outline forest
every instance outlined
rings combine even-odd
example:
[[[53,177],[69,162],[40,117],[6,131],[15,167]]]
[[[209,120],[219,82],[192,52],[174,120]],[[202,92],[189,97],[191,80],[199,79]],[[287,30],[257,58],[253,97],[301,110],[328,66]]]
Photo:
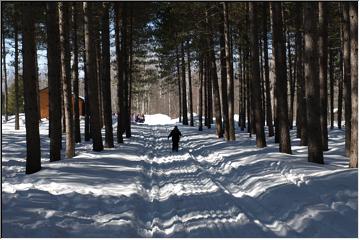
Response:
[[[27,138],[27,173],[37,172],[41,167],[40,158],[41,154],[38,129],[39,113],[39,73],[37,52],[46,50],[47,66],[46,78],[49,89],[49,135],[51,142],[50,161],[60,160],[62,131],[66,137],[66,158],[75,156],[75,144],[81,141],[78,102],[80,85],[85,98],[85,141],[93,140],[93,151],[114,147],[113,132],[111,120],[112,113],[118,113],[116,141],[122,144],[124,133],[127,138],[131,137],[130,115],[135,111],[149,111],[149,107],[140,109],[138,104],[148,106],[152,85],[160,84],[161,94],[167,96],[169,104],[175,106],[180,122],[194,127],[194,110],[199,114],[199,131],[204,127],[211,128],[211,123],[215,122],[216,135],[227,141],[235,141],[234,122],[235,105],[239,117],[238,123],[241,128],[256,136],[256,147],[266,147],[265,125],[270,138],[273,134],[281,152],[291,154],[289,130],[293,128],[294,120],[301,145],[308,145],[310,162],[323,163],[323,151],[328,150],[328,126],[345,127],[346,141],[346,155],[350,157],[349,167],[357,167],[357,10],[355,2],[341,3],[247,3],[151,3],[27,3],[3,3],[2,32],[3,79],[4,93],[2,109],[6,120],[10,105],[16,117],[15,129],[19,128],[19,114],[21,106],[25,105]],[[8,79],[6,71],[11,68],[13,80]],[[101,135],[102,127],[106,129],[104,144]],[[7,85],[11,80],[14,90],[10,93]],[[20,82],[24,82],[24,92],[19,91]],[[73,93],[75,102],[70,101]]]
[[[130,143],[137,141],[139,133],[151,130],[133,121],[136,115],[145,114],[146,119],[154,114],[167,115],[188,134],[188,127],[193,128],[192,135],[210,133],[209,143],[215,142],[241,150],[243,141],[251,141],[255,160],[258,152],[273,146],[286,158],[297,157],[299,145],[305,149],[307,164],[304,168],[331,164],[325,156],[334,149],[334,130],[344,134],[344,142],[340,150],[346,162],[346,168],[358,168],[358,2],[140,2],[2,2],[1,28],[2,124],[10,124],[15,135],[24,125],[26,152],[23,173],[35,175],[49,169],[48,163],[74,161],[85,152],[95,157],[106,157],[109,149],[134,153]],[[169,129],[153,128],[144,138],[158,136],[160,130],[166,138]],[[126,232],[130,236],[168,236],[160,235],[134,234]],[[48,92],[45,98],[40,97],[45,88]],[[45,119],[41,117],[44,110],[48,115]],[[270,152],[270,158],[279,153]],[[2,135],[11,134],[2,130]],[[153,152],[157,149],[154,141]],[[198,150],[189,148],[189,152]]]

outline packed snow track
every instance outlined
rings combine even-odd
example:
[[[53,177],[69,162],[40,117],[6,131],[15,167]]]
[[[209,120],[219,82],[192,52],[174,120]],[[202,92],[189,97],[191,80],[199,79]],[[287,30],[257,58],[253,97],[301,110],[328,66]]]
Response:
[[[255,139],[237,129],[237,141],[228,142],[215,138],[214,129],[206,129],[202,132],[197,131],[197,127],[178,126],[183,135],[179,152],[171,153],[171,142],[167,137],[174,124],[156,125],[156,120],[149,124],[134,124],[131,137],[123,144],[99,153],[91,151],[91,143],[82,143],[76,146],[77,157],[52,163],[48,162],[49,140],[47,136],[47,121],[41,124],[41,140],[43,155],[43,170],[33,175],[24,175],[26,150],[24,126],[20,131],[13,130],[13,121],[3,124],[2,139],[2,223],[3,237],[357,237],[358,204],[357,170],[347,169],[347,159],[343,156],[344,132],[340,130],[330,130],[329,151],[325,153],[326,165],[318,165],[307,162],[307,147],[299,147],[299,139],[293,139],[293,155],[279,153],[273,138],[268,139],[268,147],[261,149],[255,148]]]

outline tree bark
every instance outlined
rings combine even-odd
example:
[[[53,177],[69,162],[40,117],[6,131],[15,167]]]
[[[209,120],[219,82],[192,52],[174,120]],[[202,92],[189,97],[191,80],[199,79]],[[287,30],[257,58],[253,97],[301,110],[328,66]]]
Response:
[[[78,16],[77,12],[76,3],[73,3],[73,48],[74,53],[73,70],[73,82],[74,114],[74,124],[75,142],[80,144],[81,140],[80,128],[79,107],[79,80],[78,59],[78,55],[79,51],[78,46],[78,40],[77,33],[78,29],[77,25]]]
[[[14,81],[15,87],[15,130],[19,130],[20,129],[19,124],[19,60],[18,38],[18,23],[16,14],[14,14],[14,30],[15,54],[14,64],[15,70],[15,83]],[[61,132],[61,128],[60,126],[60,130]],[[5,87],[7,88],[6,84]]]
[[[129,12],[128,2],[124,2],[123,4],[122,21],[123,22],[122,35],[121,34],[122,39],[121,44],[122,42],[123,60],[123,67],[124,81],[123,85],[124,89],[124,109],[123,116],[124,128],[125,136],[126,138],[130,138],[130,134],[129,130],[130,126],[130,119],[128,107],[129,107],[129,103],[128,99],[129,95],[129,47],[128,26],[129,28],[128,19],[128,10]]]
[[[223,22],[224,20],[223,12],[221,12],[222,16],[219,26],[220,26],[220,54],[221,76],[221,98],[222,108],[223,128],[225,140],[229,141],[229,123],[228,112],[227,91],[227,67],[226,63],[225,42],[225,31]]]
[[[204,80],[204,94],[205,112],[204,110],[205,118],[204,124],[207,128],[209,125],[209,109],[208,92],[208,86],[209,78],[208,69],[209,67],[208,54],[207,52],[205,53],[204,64],[203,76]]]
[[[232,68],[233,68],[231,59],[232,57],[232,53],[230,47],[230,32],[228,16],[228,5],[227,1],[222,3],[223,8],[224,26],[224,36],[226,65],[227,69],[226,68],[227,78],[227,92],[228,112],[229,132],[228,136],[230,141],[234,141],[235,139],[234,113],[234,83],[233,76],[232,72],[233,72]]]
[[[2,37],[2,45],[3,45],[2,49],[3,63],[4,79],[5,97],[4,95],[5,115],[5,120],[7,123],[8,119],[8,93],[7,78],[6,61],[6,50],[5,41],[5,37]]]
[[[39,111],[37,103],[36,76],[36,54],[35,31],[35,25],[34,18],[36,15],[33,8],[30,3],[23,3],[22,8],[22,16],[23,36],[22,40],[23,54],[23,73],[24,95],[25,123],[26,129],[26,143],[27,147],[26,166],[26,174],[31,174],[37,172],[41,169],[41,151],[40,146],[39,123],[38,119]]]
[[[88,83],[87,68],[87,64],[86,51],[85,47],[83,49],[83,55],[84,75],[84,93],[85,107],[84,112],[85,110],[85,116],[84,123],[85,121],[84,132],[84,139],[85,141],[89,141],[91,137],[90,124],[90,108],[89,104],[88,87]],[[85,45],[85,27],[83,27],[83,37],[82,42],[83,40],[83,45],[84,47]],[[85,17],[85,12],[83,7],[81,12],[82,14],[82,19],[86,18]]]
[[[329,54],[329,72],[330,90],[330,128],[333,129],[334,127],[334,66],[333,53],[330,49]]]
[[[251,90],[253,96],[261,96],[260,86],[261,87],[260,81],[259,70],[260,69],[259,64],[259,57],[258,34],[257,30],[258,30],[257,22],[256,17],[257,19],[257,4],[253,2],[249,2],[249,9],[250,31],[250,38],[251,58],[252,80],[252,85]],[[254,122],[256,129],[256,143],[257,147],[261,148],[266,147],[266,142],[265,137],[264,126],[262,122],[262,117],[261,98],[257,97],[253,98],[254,113],[254,117],[255,122]]]
[[[117,142],[119,143],[123,143],[123,138],[124,124],[123,120],[124,108],[124,88],[123,84],[124,80],[124,69],[123,54],[123,50],[120,46],[120,31],[123,27],[123,23],[121,19],[120,12],[120,3],[116,2],[115,3],[115,38],[116,56],[117,64],[118,78],[117,93],[118,105],[117,128]]]
[[[344,81],[344,90],[345,112],[345,155],[348,157],[350,154],[351,132],[351,108],[352,110],[351,103],[351,79],[350,56],[350,33],[349,10],[349,2],[342,2],[343,8],[343,17],[342,21],[343,29],[343,43],[344,65],[344,73],[343,77]]]
[[[184,48],[184,44],[185,43],[181,42],[181,63],[182,71],[181,69],[182,75],[182,92],[183,114],[183,125],[188,125],[187,108],[187,101],[186,80],[185,59]]]
[[[102,85],[103,107],[104,114],[105,134],[105,141],[104,148],[114,148],[113,138],[112,117],[111,98],[111,94],[110,63],[110,44],[109,21],[109,3],[103,3],[102,27],[102,69]]]
[[[70,15],[69,12],[69,5],[65,3],[59,3],[59,15],[60,37],[61,61],[62,82],[63,88],[64,104],[64,108],[66,136],[66,151],[65,153],[67,158],[72,158],[75,154],[74,128],[73,115],[73,110],[71,84],[71,79],[70,56],[70,50],[69,27],[70,27],[69,20]]]
[[[295,79],[293,76],[292,54],[291,51],[291,43],[289,30],[287,30],[287,43],[288,57],[289,75],[290,96],[289,113],[289,128],[292,129],[293,129],[293,118],[294,106],[295,88]]]
[[[319,67],[320,91],[320,118],[322,137],[323,150],[326,151],[328,150],[328,140],[327,117],[328,110],[327,97],[327,83],[328,61],[328,8],[326,2],[319,2],[319,47],[318,45],[319,53],[319,58],[320,62]]]
[[[130,17],[129,15],[130,21],[130,28],[129,33],[130,31],[129,38],[129,82],[128,87],[129,85],[128,96],[128,111],[127,116],[128,122],[126,130],[126,135],[127,137],[131,137],[131,121],[132,93],[133,73],[133,6],[134,5],[130,4]],[[169,99],[169,104],[170,102],[170,97]],[[169,112],[169,117],[170,115],[170,110]]]
[[[95,32],[96,30],[93,17],[94,13],[93,12],[93,3],[89,2],[84,2],[83,4],[85,12],[85,44],[87,59],[87,75],[89,82],[88,90],[89,96],[90,115],[90,119],[91,133],[93,141],[93,151],[102,151],[103,149],[102,137],[101,132],[99,106],[98,92],[98,88],[96,58],[96,45]]]
[[[199,89],[199,96],[198,94],[199,100],[199,108],[198,112],[199,118],[199,131],[202,131],[203,129],[203,114],[202,116],[203,110],[203,59],[201,55],[199,58],[199,80],[200,84]]]
[[[358,6],[358,2],[350,2],[349,14],[350,20],[350,38],[351,54],[350,58],[351,64],[351,99],[352,103],[351,124],[351,136],[350,155],[350,159],[349,166],[352,168],[358,168],[358,10],[357,12]]]
[[[213,36],[211,27],[209,24],[208,14],[206,11],[206,28],[208,35],[207,41],[207,45],[209,53],[210,71],[211,72],[210,77],[212,80],[212,87],[213,85],[212,91],[214,99],[214,107],[216,123],[216,133],[219,139],[223,137],[223,132],[221,114],[221,108],[220,95],[218,82],[217,71],[215,55],[214,46]]]
[[[178,98],[179,104],[178,103],[179,108],[179,123],[183,122],[182,121],[182,96],[181,83],[180,68],[180,64],[179,55],[178,46],[176,49],[176,64],[177,74],[178,90],[178,94],[179,100]]]
[[[308,137],[308,161],[316,163],[323,164],[322,140],[322,136],[319,112],[320,112],[320,99],[319,95],[320,91],[319,86],[320,82],[319,79],[318,68],[319,64],[317,50],[317,18],[316,12],[318,3],[305,2],[304,5],[304,21],[305,55],[305,84],[306,92],[307,114],[307,127],[309,132]]]
[[[291,154],[291,149],[289,129],[288,112],[287,93],[286,68],[283,67],[286,66],[286,58],[285,39],[283,33],[283,22],[281,12],[281,3],[277,2],[271,2],[272,9],[273,29],[273,42],[275,50],[274,55],[275,59],[276,85],[277,110],[278,124],[279,130],[280,152]]]
[[[263,5],[263,21],[264,19],[263,25],[264,31],[263,35],[264,49],[264,65],[265,77],[266,97],[266,121],[268,128],[268,136],[270,137],[274,136],[274,130],[273,128],[272,113],[271,94],[270,89],[269,70],[268,49],[267,27],[268,9],[268,3],[264,2]]]
[[[343,92],[344,78],[343,80],[344,73],[343,64],[344,60],[343,53],[343,49],[341,46],[339,53],[339,74],[340,76],[338,80],[338,111],[337,115],[338,119],[338,128],[341,129],[342,125],[342,119],[343,101]],[[343,28],[341,25],[341,43],[343,44],[343,32],[342,28]]]
[[[190,49],[190,44],[188,39],[187,42],[187,56],[188,72],[189,90],[188,92],[189,98],[190,117],[190,126],[194,126],[193,111],[192,91],[192,87],[191,70],[191,66]]]
[[[57,3],[53,2],[48,2],[47,5],[47,52],[48,64],[49,108],[49,118],[50,140],[50,161],[56,161],[61,159],[61,142],[62,138],[61,119],[61,93],[60,95],[61,87],[60,83],[61,81],[61,58],[59,24],[59,18],[57,6]]]

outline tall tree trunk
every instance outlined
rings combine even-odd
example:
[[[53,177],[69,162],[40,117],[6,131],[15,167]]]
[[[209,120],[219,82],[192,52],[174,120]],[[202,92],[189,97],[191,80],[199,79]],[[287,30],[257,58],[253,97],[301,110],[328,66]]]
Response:
[[[281,3],[277,2],[271,2],[272,9],[273,29],[273,42],[275,50],[274,55],[275,59],[276,85],[277,111],[278,122],[279,128],[280,152],[291,154],[291,149],[289,129],[288,113],[287,94],[286,68],[283,67],[286,66],[286,58],[285,39],[283,33],[283,24],[281,12]]]
[[[249,2],[249,9],[250,31],[250,38],[251,58],[252,80],[252,85],[251,89],[252,93],[252,96],[261,96],[260,86],[261,87],[260,81],[259,70],[259,57],[258,34],[257,30],[258,30],[257,22],[256,17],[257,19],[257,4],[253,2]],[[265,137],[264,126],[262,122],[262,117],[261,98],[257,97],[253,97],[253,101],[255,121],[254,123],[256,128],[256,143],[257,147],[261,148],[266,147],[266,142]]]
[[[358,37],[358,3],[356,2],[350,2],[349,14],[350,20],[350,35],[351,55],[350,60],[351,58],[351,99],[352,103],[351,124],[351,135],[350,156],[350,160],[349,165],[351,168],[358,167],[358,71]]]
[[[2,41],[2,45],[3,45],[2,49],[3,53],[2,51],[3,60],[4,82],[5,91],[4,102],[5,107],[4,111],[5,115],[5,120],[7,123],[8,119],[8,95],[7,78],[6,61],[6,53],[5,38],[3,34]]]
[[[39,85],[39,70],[38,63],[37,48],[36,51],[36,57],[35,61],[36,69],[36,85],[37,93],[36,91],[37,97],[37,102],[39,111],[38,112],[38,120],[41,121],[40,104],[40,97],[39,90],[40,92]],[[35,43],[36,45],[37,47],[37,43]],[[35,40],[36,42],[36,37]]]
[[[199,89],[199,96],[198,94],[199,100],[199,108],[198,112],[199,118],[199,131],[202,131],[203,129],[203,117],[202,112],[203,114],[203,58],[202,53],[201,56],[199,58],[199,80],[200,84]]]
[[[298,103],[298,107],[299,123],[298,125],[300,129],[300,145],[303,146],[307,146],[308,144],[308,139],[307,116],[306,118],[307,109],[305,92],[305,88],[304,65],[304,39],[301,35],[300,32],[298,36],[297,51],[297,77],[298,87],[297,91],[298,95],[297,101]],[[301,18],[300,22],[303,23],[303,16],[301,16]],[[297,3],[301,5],[301,9],[303,9],[302,3]],[[303,15],[302,14],[302,10],[299,14]]]
[[[79,51],[78,46],[77,33],[78,29],[77,24],[78,17],[77,8],[76,9],[77,4],[73,2],[73,46],[74,50],[73,71],[73,89],[74,97],[73,95],[74,101],[74,124],[75,142],[80,144],[81,140],[80,128],[79,107],[79,81],[78,60],[78,53]]]
[[[178,90],[178,94],[179,100],[178,98],[179,104],[178,103],[179,108],[179,123],[183,122],[182,121],[182,96],[181,83],[180,68],[180,64],[179,55],[178,46],[176,49],[176,60],[177,76]]]
[[[277,82],[276,84],[277,75],[275,65],[275,54],[276,50],[274,41],[273,40],[272,49],[272,58],[271,65],[273,70],[272,70],[274,75],[273,80],[273,109],[274,123],[275,131],[274,142],[279,144],[280,140],[279,119],[278,114],[278,106],[277,87]],[[270,18],[273,19],[273,16],[274,14],[271,6],[270,9]],[[272,19],[271,24],[272,33],[274,33],[274,22]]]
[[[211,81],[212,85],[212,93],[214,100],[215,122],[216,120],[216,131],[218,138],[222,138],[223,136],[222,120],[221,117],[222,116],[221,112],[221,108],[220,95],[218,82],[217,71],[215,55],[213,39],[211,34],[209,41],[209,43],[210,49],[209,47],[210,54],[209,52],[210,60],[209,58],[210,64],[210,73],[211,73],[209,77],[213,80]]]
[[[308,161],[316,163],[323,164],[322,139],[321,141],[322,136],[319,112],[320,112],[320,99],[319,95],[320,91],[319,86],[320,83],[317,69],[319,64],[317,49],[317,20],[318,18],[316,14],[318,3],[305,2],[304,5],[304,21],[305,55],[305,84],[306,92],[307,114],[307,127],[309,132],[308,137]]]
[[[327,117],[328,110],[327,97],[327,89],[328,57],[328,8],[326,2],[319,2],[319,47],[318,45],[319,53],[319,58],[320,62],[319,67],[320,91],[320,118],[322,137],[323,150],[326,151],[328,150],[328,140]]]
[[[243,68],[242,73],[243,71],[242,84],[242,107],[243,111],[241,125],[241,130],[243,131],[246,127],[247,108],[247,100],[246,95],[247,95],[246,91],[247,77],[247,55],[247,47],[248,46],[244,45],[243,50],[243,59],[242,57],[243,63]]]
[[[109,22],[109,3],[103,3],[102,27],[102,69],[102,85],[103,107],[104,114],[105,132],[105,141],[104,148],[114,148],[113,137],[112,119],[111,98],[111,90],[110,67],[110,45]]]
[[[41,156],[40,141],[39,128],[38,113],[39,111],[37,103],[36,76],[36,54],[35,31],[35,25],[34,18],[36,15],[33,8],[30,3],[23,3],[22,8],[22,23],[23,35],[22,39],[23,55],[23,73],[24,95],[25,123],[26,129],[26,143],[27,147],[26,166],[26,174],[31,174],[37,172],[41,169]]]
[[[117,129],[117,142],[119,143],[123,143],[123,136],[124,124],[123,120],[124,108],[124,88],[123,84],[124,80],[124,69],[123,56],[122,58],[123,53],[123,49],[120,48],[120,27],[122,30],[123,26],[123,23],[120,17],[120,3],[116,2],[114,7],[115,9],[115,40],[116,54],[118,77],[117,93],[118,105]]]
[[[188,90],[189,99],[190,117],[190,126],[194,126],[193,111],[192,91],[192,87],[191,70],[191,66],[190,49],[190,44],[188,39],[187,42],[187,56],[188,70],[189,92]]]
[[[96,54],[97,74],[97,79],[98,91],[97,91],[99,102],[99,107],[98,105],[100,117],[99,120],[101,129],[104,125],[103,116],[103,110],[102,105],[103,107],[102,90],[102,59],[101,44],[101,40],[100,25],[99,27],[100,21],[98,17],[96,17],[95,28],[96,50]]]
[[[206,51],[205,55],[204,64],[203,74],[204,82],[204,97],[205,109],[204,114],[205,112],[205,119],[204,124],[207,128],[209,125],[209,110],[208,93],[208,86],[209,78],[208,69],[209,63],[208,58],[208,54]]]
[[[333,129],[334,127],[334,66],[333,53],[330,49],[329,54],[329,70],[330,88],[330,128]]]
[[[268,128],[268,136],[270,137],[274,136],[274,132],[272,118],[272,113],[271,94],[270,89],[269,70],[268,49],[267,27],[268,11],[268,3],[264,1],[263,6],[263,24],[264,32],[263,30],[264,54],[264,65],[265,77],[266,97],[266,121]]]
[[[19,58],[18,39],[18,22],[16,14],[14,14],[14,30],[15,54],[14,64],[15,70],[15,83],[14,81],[15,87],[15,130],[19,130],[20,129],[19,124],[19,60],[18,62]],[[61,128],[60,126],[60,130],[61,132]],[[7,87],[6,84],[5,87]]]
[[[229,141],[229,123],[228,112],[227,91],[227,68],[226,63],[225,42],[225,34],[224,36],[225,31],[223,21],[224,19],[223,12],[221,12],[221,16],[222,16],[219,26],[220,26],[220,55],[221,75],[221,97],[222,109],[223,125],[223,129],[225,137],[225,140]]]
[[[103,149],[102,137],[101,132],[99,106],[98,92],[96,58],[96,45],[95,32],[96,30],[95,25],[93,22],[93,14],[94,16],[93,7],[93,3],[89,2],[84,2],[83,4],[85,12],[85,20],[84,18],[85,26],[85,42],[87,65],[87,75],[89,82],[88,90],[89,94],[90,115],[90,119],[91,133],[93,141],[93,151],[102,151]]]
[[[129,11],[128,2],[124,2],[123,5],[124,6],[122,14],[123,19],[122,40],[123,58],[124,80],[124,85],[123,83],[124,91],[124,115],[123,113],[124,120],[123,118],[124,124],[124,130],[126,138],[130,138],[130,130],[129,132],[130,124],[130,119],[128,107],[129,105],[129,72],[129,47],[128,26],[129,28],[128,20],[129,16],[128,13]]]
[[[83,56],[84,74],[84,95],[85,105],[84,109],[85,115],[84,123],[85,121],[84,132],[84,140],[86,141],[90,141],[91,136],[90,125],[90,108],[89,103],[88,88],[88,84],[87,67],[87,63],[86,52],[85,46],[83,52]],[[83,37],[82,42],[83,40],[83,45],[84,47],[85,45],[85,27],[83,27]],[[82,19],[86,18],[85,17],[85,12],[83,7],[81,12],[82,14]]]
[[[351,79],[350,56],[350,33],[349,10],[349,2],[342,2],[343,8],[343,17],[342,21],[343,29],[343,43],[344,65],[344,73],[343,77],[344,81],[344,90],[345,112],[345,155],[348,156],[350,155],[351,130],[351,108],[352,110],[351,103]]]
[[[340,77],[338,79],[338,111],[337,115],[338,119],[338,128],[341,129],[342,125],[342,119],[343,101],[343,92],[344,78],[343,80],[344,73],[343,64],[344,60],[343,55],[343,49],[341,46],[339,53],[339,73]],[[343,45],[343,35],[342,26],[341,29],[341,42]]]
[[[234,115],[234,83],[233,76],[232,71],[233,73],[232,67],[233,69],[231,58],[232,60],[232,52],[230,48],[230,32],[228,16],[228,5],[227,1],[222,3],[223,8],[224,26],[224,30],[225,54],[227,71],[227,93],[228,111],[229,133],[229,139],[227,140],[233,141],[235,140],[235,136]]]
[[[70,27],[69,20],[70,15],[69,12],[69,5],[65,3],[59,3],[59,15],[60,37],[61,61],[62,83],[63,89],[65,117],[66,139],[66,154],[65,152],[67,158],[72,158],[75,154],[74,130],[72,97],[71,82],[70,54],[70,50],[69,27]]]
[[[50,140],[50,161],[56,161],[61,159],[61,142],[62,138],[61,119],[61,93],[60,95],[61,87],[61,56],[60,43],[59,22],[59,18],[57,4],[56,2],[48,2],[47,5],[47,52],[48,64],[49,108],[49,118]]]
[[[293,119],[294,105],[295,87],[295,79],[293,76],[292,54],[291,51],[291,42],[289,30],[287,30],[287,43],[288,57],[289,75],[290,96],[289,113],[289,125],[290,129],[293,129]]]
[[[89,101],[88,88],[88,84],[87,69],[86,49],[84,47],[84,53],[83,57],[84,61],[84,87],[85,111],[85,118],[84,137],[85,141],[89,141],[91,137],[90,126],[90,110]],[[84,39],[85,41],[85,36]]]
[[[238,127],[240,127],[242,132],[244,130],[242,127],[242,122],[241,124],[243,112],[242,105],[243,105],[242,101],[242,97],[243,79],[243,71],[242,73],[243,68],[243,64],[241,60],[242,58],[242,50],[240,44],[238,46],[239,57],[238,66],[238,74],[239,84],[238,91],[239,97],[238,106],[239,112],[238,123]]]
[[[185,43],[181,42],[181,63],[182,71],[181,69],[182,75],[182,90],[183,114],[183,123],[184,125],[188,125],[187,108],[187,101],[186,80],[185,59],[184,48],[184,44]]]
[[[260,38],[258,37],[259,38],[258,43],[259,61],[260,75],[261,93],[261,103],[262,125],[265,126],[265,110],[266,112],[265,105],[265,85],[263,63],[263,56],[262,42]]]
[[[208,56],[208,70],[207,68],[208,74],[208,90],[207,88],[208,94],[208,108],[209,106],[208,117],[209,121],[208,122],[208,127],[210,130],[212,124],[214,123],[213,118],[213,99],[212,92],[213,86],[211,79],[212,81],[211,74],[211,65],[210,56]]]
[[[130,22],[129,47],[129,82],[128,87],[129,85],[128,96],[128,112],[127,116],[128,122],[126,130],[126,135],[127,137],[131,137],[131,117],[132,97],[132,92],[133,72],[133,6],[134,5],[130,4]],[[170,110],[169,112],[169,117],[170,115]],[[169,100],[170,102],[170,97]]]
[[[206,18],[206,30],[208,34],[207,43],[207,45],[209,53],[208,53],[210,65],[210,73],[211,71],[210,77],[212,80],[212,87],[213,85],[212,91],[214,99],[214,107],[216,123],[216,133],[219,139],[223,137],[223,135],[221,108],[220,95],[218,82],[217,71],[215,55],[214,46],[213,36],[211,27],[209,24],[208,14],[209,13],[205,12]]]

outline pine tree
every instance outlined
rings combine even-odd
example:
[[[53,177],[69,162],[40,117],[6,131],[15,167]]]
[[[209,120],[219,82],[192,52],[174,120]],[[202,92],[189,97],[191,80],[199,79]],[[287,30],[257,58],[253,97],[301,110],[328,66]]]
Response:
[[[349,7],[350,27],[350,35],[351,57],[350,55],[351,63],[351,98],[352,104],[351,125],[351,134],[350,157],[350,161],[349,166],[353,168],[358,166],[358,37],[358,6],[357,2],[351,2]]]
[[[351,108],[352,110],[351,103],[351,80],[350,57],[350,32],[349,9],[349,2],[342,2],[343,17],[342,21],[343,29],[343,48],[344,72],[343,76],[344,88],[345,115],[345,155],[348,156],[350,155],[351,133]]]
[[[61,60],[61,66],[62,78],[64,110],[65,118],[66,140],[66,158],[72,158],[75,154],[75,148],[73,118],[73,109],[71,89],[71,81],[70,58],[70,51],[69,26],[70,28],[69,19],[70,16],[69,11],[69,5],[66,3],[59,3],[59,16],[60,38]]]
[[[274,132],[272,118],[272,112],[271,95],[270,88],[269,71],[268,50],[267,26],[268,12],[268,3],[264,1],[263,6],[263,13],[262,11],[263,16],[262,17],[264,22],[263,23],[263,41],[264,47],[263,45],[264,51],[264,67],[265,77],[266,97],[266,118],[267,118],[266,122],[268,127],[268,131],[269,137],[270,137],[274,136]]]
[[[18,26],[17,13],[14,13],[14,38],[15,46],[14,50],[15,50],[14,58],[14,62],[15,72],[14,70],[15,78],[15,103],[15,130],[19,130],[20,129],[19,124],[19,60],[18,38]]]
[[[187,108],[187,93],[186,88],[187,90],[186,83],[186,76],[185,63],[184,44],[182,40],[181,45],[181,67],[182,85],[182,93],[183,113],[183,123],[184,125],[188,125]]]
[[[89,94],[90,116],[91,135],[93,140],[93,151],[102,151],[103,149],[102,137],[101,132],[99,106],[98,92],[98,88],[96,58],[96,45],[95,32],[96,30],[93,17],[94,13],[93,6],[94,3],[83,2],[85,16],[84,20],[85,24],[85,37],[86,59],[87,59],[86,66],[88,80],[89,84],[88,88]]]
[[[61,142],[62,138],[61,119],[61,96],[60,92],[61,72],[61,59],[60,44],[59,21],[59,17],[58,12],[57,3],[53,2],[49,2],[47,5],[47,47],[48,68],[49,94],[49,115],[50,149],[50,161],[56,161],[61,159]]]
[[[102,27],[102,85],[103,107],[104,114],[105,132],[105,148],[114,148],[113,138],[112,117],[111,100],[111,96],[110,81],[111,83],[110,74],[110,45],[109,22],[109,7],[108,3],[103,3]]]
[[[73,51],[74,55],[73,66],[73,82],[74,114],[74,139],[76,143],[80,143],[81,141],[80,127],[79,108],[79,80],[78,59],[78,55],[79,51],[78,44],[78,27],[77,25],[78,17],[76,3],[73,3],[72,9],[73,29],[73,35],[72,33],[73,39]]]
[[[41,169],[41,151],[40,146],[39,123],[38,119],[39,111],[37,102],[36,75],[36,55],[35,32],[35,25],[34,18],[36,14],[32,5],[33,3],[26,2],[22,4],[22,17],[23,35],[22,39],[23,55],[23,72],[25,112],[26,142],[27,147],[26,166],[26,174],[31,174],[37,172]]]
[[[319,2],[319,55],[320,63],[319,67],[320,89],[320,119],[321,125],[322,139],[323,149],[324,151],[328,150],[328,140],[327,117],[328,110],[327,97],[327,79],[328,67],[327,69],[328,63],[328,8],[326,2]]]
[[[5,38],[6,37],[2,37],[2,54],[3,66],[4,76],[3,74],[4,80],[4,88],[5,92],[4,101],[5,109],[3,109],[3,111],[5,115],[5,120],[7,123],[8,119],[8,95],[7,78],[6,61],[6,54]],[[2,27],[3,31],[4,31],[4,27]],[[2,35],[4,36],[4,33]]]
[[[192,85],[191,70],[191,66],[190,49],[190,45],[189,40],[188,38],[186,42],[187,50],[187,62],[188,68],[187,66],[188,72],[188,80],[189,88],[188,86],[189,91],[188,93],[189,97],[189,101],[190,119],[190,126],[194,126],[193,108],[192,93]]]
[[[281,2],[271,2],[272,11],[273,31],[273,42],[275,51],[274,53],[275,61],[276,83],[275,81],[276,89],[275,90],[277,102],[276,110],[277,114],[278,122],[280,146],[280,152],[291,154],[291,148],[289,130],[287,94],[286,68],[283,67],[286,66],[285,41],[282,30],[283,28],[283,22],[281,12]]]
[[[249,6],[250,33],[251,64],[252,76],[251,92],[253,96],[260,96],[261,92],[260,91],[260,84],[259,67],[260,69],[258,58],[259,60],[258,43],[259,43],[258,38],[258,34],[257,30],[258,28],[256,20],[257,16],[257,4],[250,1]],[[265,136],[264,127],[262,123],[262,115],[261,100],[259,97],[255,97],[253,102],[254,110],[253,108],[255,119],[254,123],[256,128],[256,143],[257,147],[261,148],[266,147],[266,143]]]
[[[228,10],[228,5],[227,1],[222,3],[223,16],[224,22],[223,20],[224,28],[224,41],[226,65],[227,81],[227,93],[228,111],[229,133],[228,131],[229,139],[227,140],[233,141],[235,140],[235,136],[234,115],[234,83],[232,71],[232,67],[233,69],[231,58],[232,60],[232,53],[230,43],[230,34]]]
[[[304,55],[305,79],[306,102],[307,106],[307,118],[308,140],[308,161],[316,163],[323,164],[323,154],[322,150],[323,148],[321,140],[322,136],[319,112],[320,112],[320,99],[319,95],[320,91],[319,86],[320,82],[318,72],[318,66],[319,66],[317,50],[317,17],[316,13],[317,7],[317,3],[306,2],[304,5],[304,27],[305,49]]]

